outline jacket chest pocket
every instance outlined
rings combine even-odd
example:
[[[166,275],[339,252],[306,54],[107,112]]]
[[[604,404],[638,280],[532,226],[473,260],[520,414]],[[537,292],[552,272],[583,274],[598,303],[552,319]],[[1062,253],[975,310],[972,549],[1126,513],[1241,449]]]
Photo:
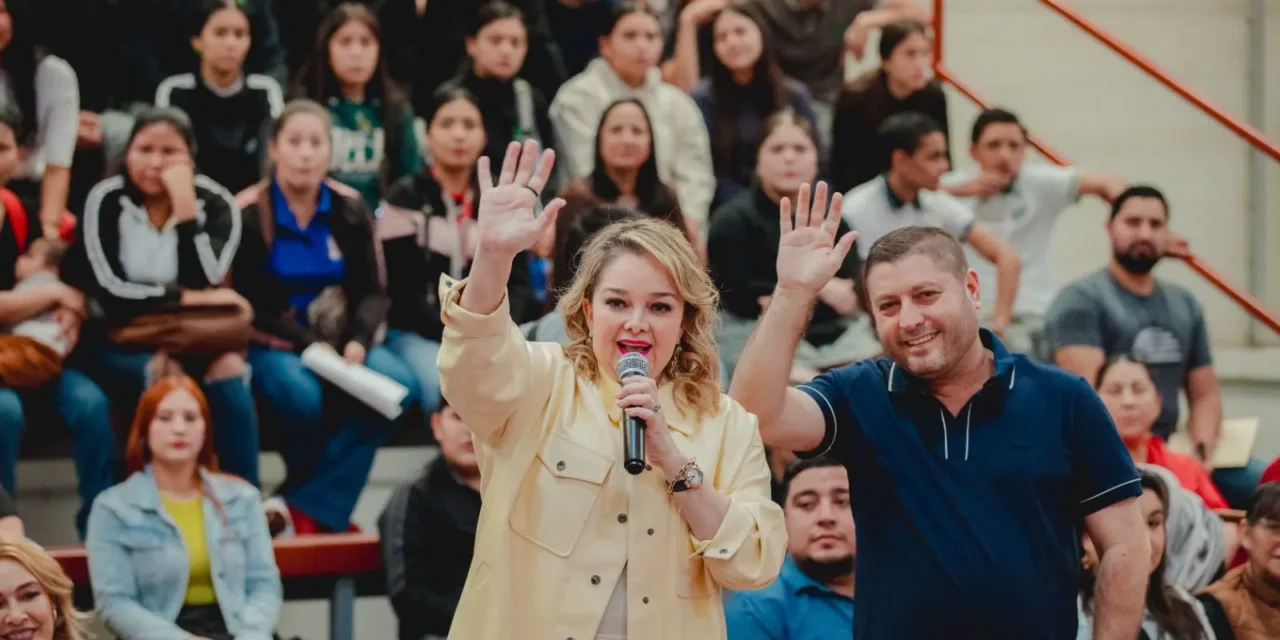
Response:
[[[614,463],[612,459],[556,433],[552,433],[523,479],[512,506],[509,522],[513,531],[537,545],[561,557],[569,556],[576,544]]]
[[[180,540],[170,539],[158,531],[146,530],[130,531],[121,538],[121,545],[128,549],[135,574],[135,578],[140,587],[163,590],[168,588],[168,583],[176,580],[181,564],[186,562],[184,548]]]

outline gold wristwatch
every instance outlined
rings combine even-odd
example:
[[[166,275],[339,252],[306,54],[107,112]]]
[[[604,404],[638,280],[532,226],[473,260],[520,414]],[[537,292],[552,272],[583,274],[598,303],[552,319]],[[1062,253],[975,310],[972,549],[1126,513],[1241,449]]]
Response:
[[[703,473],[696,463],[696,461],[692,459],[684,465],[671,482],[669,486],[669,495],[672,494],[698,488],[702,486],[704,479]]]

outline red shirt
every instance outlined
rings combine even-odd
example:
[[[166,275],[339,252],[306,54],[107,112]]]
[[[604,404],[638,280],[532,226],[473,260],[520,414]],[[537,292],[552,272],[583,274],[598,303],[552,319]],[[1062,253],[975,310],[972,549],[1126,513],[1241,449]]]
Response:
[[[1261,477],[1259,485],[1260,486],[1269,482],[1280,481],[1280,457],[1278,457],[1264,472]]]
[[[1147,463],[1163,467],[1172,471],[1184,488],[1200,496],[1207,507],[1211,509],[1226,509],[1230,506],[1213,483],[1210,476],[1199,460],[1191,456],[1169,450],[1161,438],[1153,436],[1149,438],[1147,446]]]

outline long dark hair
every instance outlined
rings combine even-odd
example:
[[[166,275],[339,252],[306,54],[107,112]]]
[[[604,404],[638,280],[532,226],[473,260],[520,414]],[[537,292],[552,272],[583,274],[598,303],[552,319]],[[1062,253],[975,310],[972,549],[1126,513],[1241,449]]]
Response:
[[[881,65],[875,69],[868,71],[852,81],[846,88],[846,92],[864,94],[871,109],[871,114],[876,122],[882,122],[887,116],[886,108],[890,98],[887,75],[884,69],[884,62],[888,60],[896,49],[908,38],[916,33],[929,37],[929,25],[910,19],[901,19],[893,22],[882,28],[878,48]]]
[[[391,177],[404,173],[401,165],[405,122],[411,113],[406,95],[391,78],[387,69],[387,51],[379,21],[374,13],[364,5],[348,2],[335,7],[328,15],[319,28],[312,56],[301,69],[291,93],[293,98],[308,98],[325,105],[330,99],[340,96],[340,84],[330,64],[329,44],[335,33],[348,22],[356,22],[368,28],[379,43],[379,53],[375,70],[366,87],[365,95],[372,98],[380,105],[381,123],[384,133],[384,156],[381,169],[380,186],[383,193],[388,189]]]
[[[762,49],[754,67],[751,83],[745,87],[738,86],[731,72],[717,56],[711,56],[709,76],[714,108],[711,135],[713,165],[719,174],[731,174],[735,164],[734,157],[735,145],[739,138],[738,127],[739,116],[749,104],[757,113],[766,114],[776,113],[787,106],[788,100],[784,76],[778,64],[769,39],[758,18],[748,6],[732,5],[719,11],[710,23],[713,42],[715,24],[724,13],[733,13],[747,18],[761,34]]]
[[[1166,537],[1166,552],[1162,554],[1160,563],[1153,569],[1149,577],[1145,599],[1146,614],[1154,620],[1162,633],[1167,634],[1175,640],[1202,640],[1205,635],[1203,626],[1192,605],[1175,594],[1172,587],[1166,583],[1164,576],[1168,557]],[[1168,489],[1159,476],[1145,470],[1140,472],[1140,483],[1142,488],[1151,490],[1157,495],[1167,518],[1170,503]],[[1092,572],[1087,571],[1082,574],[1081,596],[1085,612],[1092,615],[1092,602],[1097,580]]]
[[[606,108],[599,121],[596,136],[594,167],[590,179],[593,192],[601,200],[613,202],[621,195],[618,185],[607,175],[602,150],[602,135],[608,115],[616,108],[625,104],[636,105],[641,111],[650,132],[649,155],[638,171],[636,182],[636,197],[639,209],[652,217],[664,218],[676,224],[683,224],[683,218],[678,202],[669,187],[662,183],[658,174],[656,156],[656,136],[651,119],[645,106],[637,98],[623,98],[615,101]]]
[[[32,15],[27,0],[8,0],[6,6],[11,22],[11,41],[0,54],[0,65],[7,76],[19,109],[23,116],[20,129],[15,132],[19,146],[27,146],[40,125],[36,105],[35,72],[41,57],[35,42],[35,26],[31,20]]]

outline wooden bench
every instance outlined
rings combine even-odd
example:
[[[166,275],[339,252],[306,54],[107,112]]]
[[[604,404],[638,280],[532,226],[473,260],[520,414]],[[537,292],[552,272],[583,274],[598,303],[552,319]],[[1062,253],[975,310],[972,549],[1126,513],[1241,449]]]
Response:
[[[361,534],[341,533],[278,539],[272,543],[280,572],[286,600],[308,600],[327,599],[329,603],[329,639],[334,640],[354,640],[354,606],[356,597],[386,595],[378,537]],[[93,606],[86,551],[82,546],[49,549],[50,553],[76,585],[76,605],[83,610],[92,610]]]

